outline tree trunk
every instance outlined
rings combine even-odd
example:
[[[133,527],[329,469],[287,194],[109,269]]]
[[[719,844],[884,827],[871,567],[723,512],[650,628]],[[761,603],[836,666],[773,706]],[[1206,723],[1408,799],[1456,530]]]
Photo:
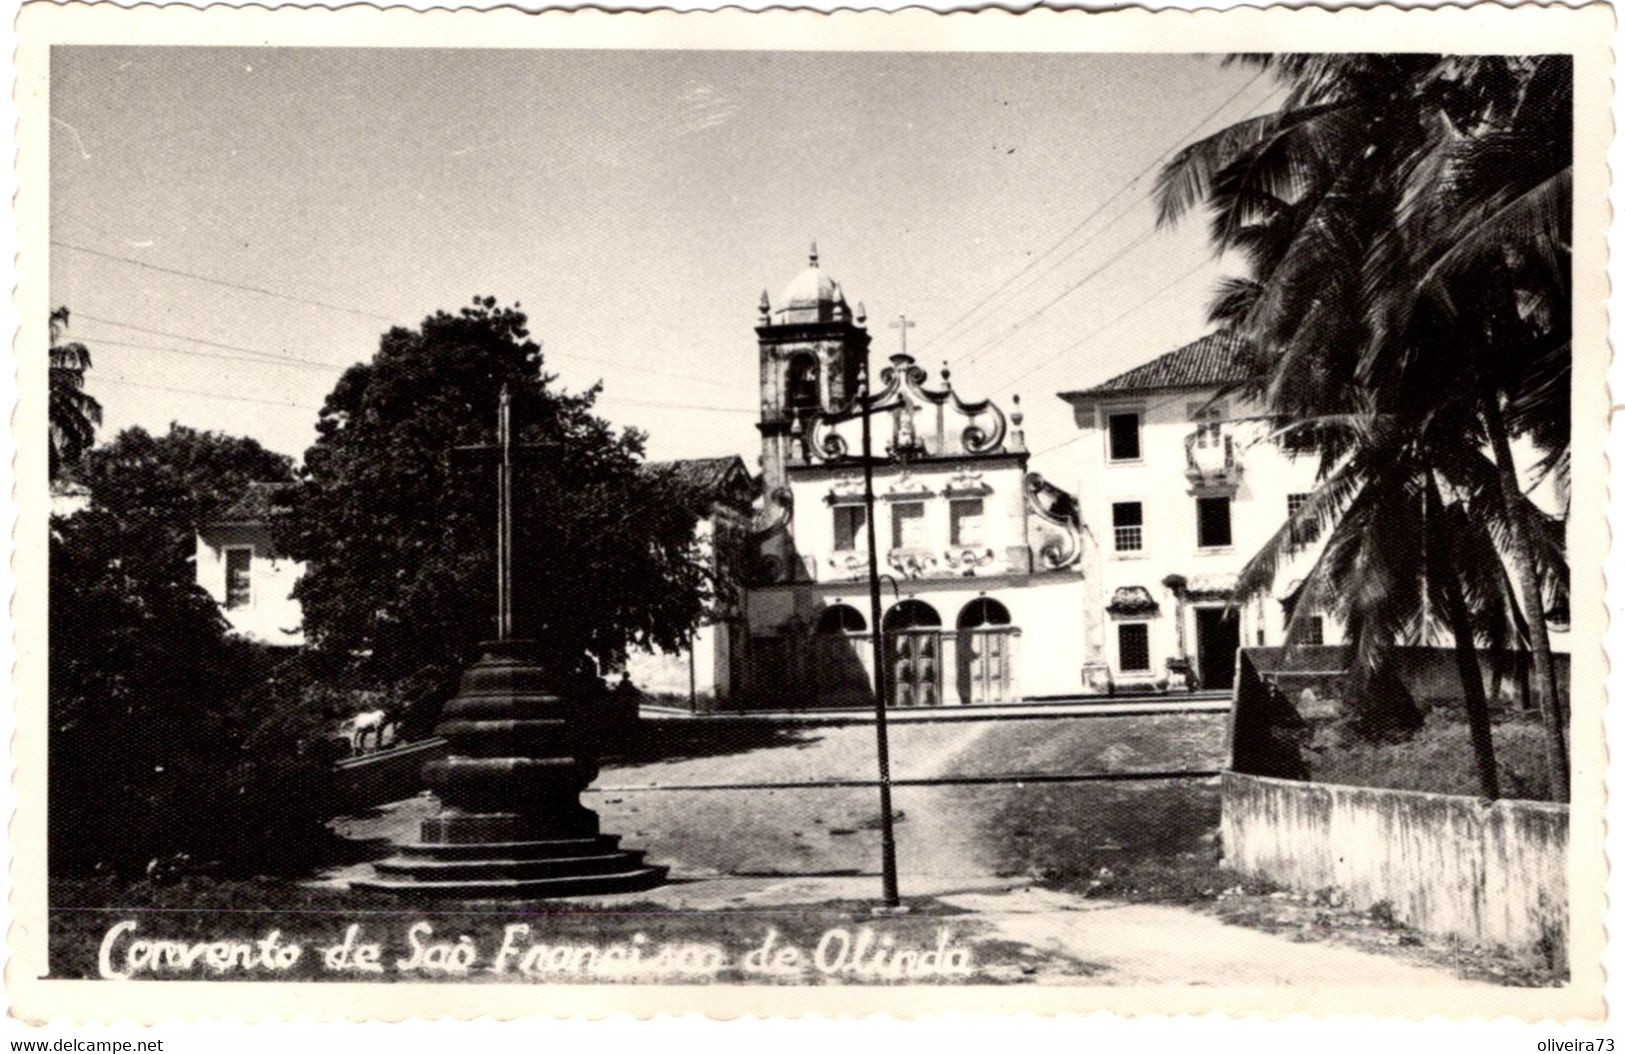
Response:
[[[1447,541],[1435,538],[1430,540],[1430,550],[1441,558],[1439,571],[1436,575],[1454,642],[1454,651],[1478,774],[1482,797],[1492,800],[1500,798],[1498,774],[1493,742],[1488,701],[1483,686],[1472,622],[1461,589],[1461,583]],[[1441,504],[1436,482],[1430,471],[1427,481],[1429,504],[1437,509]],[[1437,516],[1428,516],[1429,527],[1438,522]]]
[[[1557,801],[1568,801],[1569,782],[1566,722],[1557,685],[1545,617],[1544,605],[1521,499],[1522,495],[1498,394],[1494,389],[1485,392],[1482,400],[1488,435],[1491,441],[1499,476],[1502,501],[1508,519],[1510,539],[1508,555],[1514,571],[1529,630],[1533,670],[1532,685],[1534,698],[1547,734],[1547,758],[1552,797]]]

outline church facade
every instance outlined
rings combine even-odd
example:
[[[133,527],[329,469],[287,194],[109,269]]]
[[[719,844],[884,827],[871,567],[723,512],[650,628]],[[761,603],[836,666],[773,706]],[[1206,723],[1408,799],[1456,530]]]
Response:
[[[839,284],[818,265],[817,251],[776,302],[763,293],[756,330],[760,366],[761,506],[742,566],[746,655],[739,683],[740,703],[778,708],[861,705],[871,702],[875,674],[868,578],[870,524],[864,498],[861,428],[866,411],[873,432],[874,524],[892,706],[1008,704],[1025,698],[1076,694],[1082,686],[1076,657],[1082,634],[1084,544],[1075,500],[1030,471],[1018,403],[1009,412],[989,400],[967,400],[954,389],[946,369],[935,379],[903,351],[876,370],[867,403],[859,395],[870,343],[863,307],[850,307]]]

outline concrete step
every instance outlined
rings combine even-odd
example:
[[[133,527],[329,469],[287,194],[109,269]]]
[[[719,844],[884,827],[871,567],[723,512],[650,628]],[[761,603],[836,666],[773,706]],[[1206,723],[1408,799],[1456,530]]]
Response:
[[[629,870],[603,874],[564,876],[548,878],[505,878],[434,881],[418,881],[408,878],[381,877],[358,880],[352,883],[352,888],[398,893],[413,893],[461,899],[541,899],[640,891],[656,887],[666,882],[667,868],[660,866],[643,866]]]
[[[524,859],[489,858],[466,860],[435,860],[395,857],[373,865],[380,875],[432,882],[458,880],[546,878],[605,874],[641,867],[643,855],[641,851],[618,851],[599,855]]]
[[[566,839],[475,843],[405,843],[397,847],[398,854],[403,857],[418,859],[443,860],[506,858],[521,859],[538,859],[546,857],[583,856],[616,852],[620,841],[620,835],[599,835],[594,837]]]

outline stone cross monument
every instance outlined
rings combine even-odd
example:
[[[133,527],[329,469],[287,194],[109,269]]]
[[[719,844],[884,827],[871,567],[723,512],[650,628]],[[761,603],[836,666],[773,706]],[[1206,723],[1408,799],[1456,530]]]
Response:
[[[458,449],[460,454],[497,465],[497,637],[482,644],[482,657],[463,673],[457,693],[446,703],[435,733],[448,741],[448,755],[425,764],[423,778],[443,804],[438,814],[422,820],[419,842],[400,845],[398,855],[374,865],[378,876],[354,883],[361,888],[416,891],[466,898],[527,899],[648,889],[665,881],[666,868],[643,863],[642,852],[620,849],[618,836],[601,834],[597,814],[579,803],[578,796],[598,774],[593,738],[602,725],[590,703],[559,696],[551,676],[539,662],[537,642],[513,638],[512,497],[515,458],[540,450],[543,444],[515,444],[511,437],[510,394],[505,386],[500,396],[496,444]]]

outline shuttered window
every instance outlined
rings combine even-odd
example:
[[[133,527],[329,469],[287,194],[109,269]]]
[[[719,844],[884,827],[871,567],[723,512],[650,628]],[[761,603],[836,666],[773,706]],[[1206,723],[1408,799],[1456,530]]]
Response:
[[[225,570],[226,576],[225,605],[228,609],[248,606],[252,601],[251,574],[253,551],[252,547],[234,547],[225,549]]]
[[[950,524],[951,544],[955,546],[979,546],[984,543],[983,530],[984,504],[982,498],[953,500],[950,504]]]
[[[1109,456],[1112,461],[1129,461],[1141,459],[1140,430],[1140,414],[1136,412],[1108,414]]]
[[[1228,546],[1232,544],[1230,497],[1208,497],[1197,499],[1198,529],[1198,546],[1204,548]]]
[[[834,549],[843,553],[857,549],[864,534],[866,523],[866,508],[861,505],[840,505],[833,508],[834,524]]]
[[[1119,669],[1125,672],[1144,672],[1150,670],[1149,629],[1145,623],[1126,623],[1118,625]]]

